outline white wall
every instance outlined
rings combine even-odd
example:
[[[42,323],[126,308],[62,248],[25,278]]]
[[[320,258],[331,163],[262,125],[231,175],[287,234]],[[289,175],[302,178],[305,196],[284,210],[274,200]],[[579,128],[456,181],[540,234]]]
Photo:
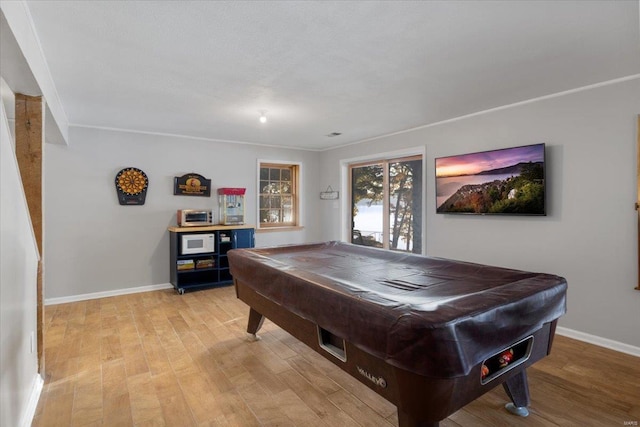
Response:
[[[640,78],[487,113],[325,152],[321,156],[321,170],[335,181],[331,182],[334,189],[339,184],[340,160],[411,147],[426,146],[426,246],[428,255],[556,274],[566,277],[569,283],[568,312],[560,321],[561,326],[638,347],[640,343],[638,316],[640,309],[640,292],[633,289],[637,284],[637,215],[634,209],[636,194],[636,118],[640,111]],[[444,156],[542,142],[547,144],[547,183],[548,217],[516,217],[462,216],[435,214],[434,158]],[[322,204],[323,234],[327,239],[339,239],[341,218],[350,212]]]
[[[39,376],[35,335],[37,318],[36,305],[38,254],[19,173],[4,107],[0,102],[0,195],[0,378],[0,426],[17,426],[30,424],[43,380]],[[32,349],[31,344],[32,337],[34,341]]]
[[[640,331],[636,328],[640,293],[634,289],[637,279],[635,188],[635,121],[640,109],[640,79],[636,79],[499,110],[321,153],[72,127],[69,147],[46,144],[46,238],[47,266],[45,270],[46,300],[169,283],[169,245],[166,227],[175,224],[175,211],[180,208],[217,206],[216,198],[172,196],[173,177],[192,171],[213,179],[212,188],[230,186],[247,187],[247,221],[255,224],[256,159],[297,161],[303,164],[303,231],[257,234],[257,246],[340,239],[345,193],[339,201],[320,201],[317,194],[329,185],[341,190],[340,160],[417,147],[426,149],[426,254],[562,275],[569,281],[569,311],[560,321],[560,326],[640,348]],[[547,144],[548,216],[519,218],[435,215],[434,177],[434,157],[543,142]],[[113,180],[117,171],[126,166],[139,167],[149,175],[150,185],[145,206],[118,206]]]
[[[71,127],[68,146],[46,144],[45,153],[47,160],[45,167],[46,190],[45,197],[46,211],[45,250],[47,257],[45,300],[169,283],[169,234],[166,227],[176,225],[176,210],[183,208],[217,208],[216,188],[223,187],[247,187],[246,208],[246,224],[256,224],[256,179],[258,159],[300,162],[302,166],[303,196],[303,229],[299,231],[256,233],[256,246],[303,242],[320,239],[317,214],[318,176],[317,152],[290,150],[125,132]],[[122,206],[118,204],[114,182],[117,172],[125,167],[138,167],[147,174],[150,182],[144,206]],[[173,178],[194,171],[212,180],[212,197],[173,196]]]
[[[2,64],[0,68],[2,75],[14,92],[34,96],[42,96],[46,100],[45,107],[45,138],[47,142],[52,143],[66,144],[68,139],[68,121],[60,100],[40,45],[27,4],[22,1],[1,1],[0,6],[0,43],[2,55]]]

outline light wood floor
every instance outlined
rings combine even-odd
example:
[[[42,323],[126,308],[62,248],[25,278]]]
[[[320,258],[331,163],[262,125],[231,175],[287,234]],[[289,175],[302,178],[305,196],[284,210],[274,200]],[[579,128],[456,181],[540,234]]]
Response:
[[[261,341],[248,342],[244,333],[249,308],[236,298],[232,286],[178,295],[172,289],[46,307],[45,355],[46,359],[46,377],[33,425],[46,426],[397,426],[396,408],[270,322],[264,322]],[[528,370],[532,400],[529,418],[514,417],[502,409],[508,398],[500,386],[442,421],[441,426],[614,426],[637,425],[640,420],[640,359],[556,335],[552,354]]]

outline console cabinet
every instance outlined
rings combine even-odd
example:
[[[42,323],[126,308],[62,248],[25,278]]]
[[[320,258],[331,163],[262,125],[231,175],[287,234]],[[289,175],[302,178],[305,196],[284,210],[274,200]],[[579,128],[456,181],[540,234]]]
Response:
[[[186,291],[232,284],[232,278],[229,268],[227,253],[230,249],[254,247],[255,233],[254,228],[245,226],[204,226],[202,227],[169,227],[170,239],[170,280],[175,290],[181,295]],[[202,251],[195,251],[198,253],[186,253],[188,249],[183,249],[183,237],[191,238],[212,233],[214,242],[212,250]]]

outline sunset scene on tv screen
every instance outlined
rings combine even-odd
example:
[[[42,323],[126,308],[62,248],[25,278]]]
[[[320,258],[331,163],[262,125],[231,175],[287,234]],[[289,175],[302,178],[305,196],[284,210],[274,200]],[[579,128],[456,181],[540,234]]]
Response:
[[[474,213],[478,214],[495,213],[545,215],[544,196],[544,174],[545,144],[532,145],[446,157],[436,158],[437,213]]]

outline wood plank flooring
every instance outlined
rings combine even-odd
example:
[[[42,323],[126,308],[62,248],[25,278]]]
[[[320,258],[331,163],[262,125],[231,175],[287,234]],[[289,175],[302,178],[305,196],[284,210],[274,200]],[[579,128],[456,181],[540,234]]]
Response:
[[[396,408],[269,321],[264,322],[260,341],[248,342],[245,332],[249,308],[236,298],[232,286],[178,295],[172,289],[50,306],[45,309],[45,351],[47,374],[32,426],[385,426],[397,426]],[[502,407],[508,400],[502,388],[498,387],[441,422],[441,426],[613,426],[638,425],[640,420],[640,359],[556,335],[552,354],[528,370],[532,400],[529,418],[520,418],[507,413]]]

